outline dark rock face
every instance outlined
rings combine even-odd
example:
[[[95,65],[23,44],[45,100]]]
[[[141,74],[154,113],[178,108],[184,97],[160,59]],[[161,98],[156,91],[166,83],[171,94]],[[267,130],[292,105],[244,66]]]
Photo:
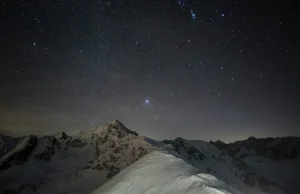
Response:
[[[299,157],[300,153],[300,138],[294,137],[272,138],[261,138],[257,139],[253,137],[251,137],[246,140],[242,141],[238,141],[233,143],[227,144],[223,143],[223,144],[218,141],[216,142],[209,142],[211,143],[217,147],[218,149],[226,151],[232,156],[241,151],[241,149],[246,149],[246,150],[255,152],[257,155],[273,159],[290,159],[294,158]]]
[[[38,140],[39,145],[40,144],[44,144],[44,149],[40,152],[35,154],[35,157],[38,159],[46,162],[50,160],[53,155],[55,154],[55,150],[60,148],[60,142],[53,136],[45,136]]]
[[[109,132],[115,133],[115,135],[119,138],[121,138],[129,134],[135,135],[138,136],[138,134],[134,131],[132,131],[125,127],[120,121],[116,120],[112,121],[109,125],[108,123]],[[117,130],[112,130],[115,129]]]
[[[172,144],[174,140],[163,140],[163,143],[168,144]]]
[[[34,184],[25,184],[21,186],[20,186],[19,190],[21,190],[27,187],[31,189],[33,191],[35,191],[44,184],[45,180],[43,178],[39,178]]]
[[[0,169],[5,169],[10,167],[10,165],[14,164],[18,164],[24,162],[35,147],[37,144],[37,140],[36,136],[30,135],[22,140],[19,144],[17,144],[15,148],[11,151],[5,155],[0,159]]]
[[[20,188],[14,189],[6,189],[2,190],[1,194],[19,194],[23,193],[22,190],[28,188],[29,188],[33,191],[35,191],[45,183],[44,179],[40,178],[42,179],[38,179],[34,184],[24,184],[19,187]]]
[[[87,142],[81,139],[80,139],[74,138],[76,139],[72,139],[69,145],[72,147],[82,147],[86,145],[87,143]]]
[[[15,147],[17,143],[18,143],[23,139],[21,138],[15,138],[7,136],[4,136],[0,135],[0,159],[3,156]]]
[[[259,188],[263,191],[267,193],[274,193],[270,189],[276,188],[276,190],[280,190],[279,194],[280,193],[288,193],[289,187],[287,187],[279,181],[269,181],[271,180],[267,174],[260,173],[260,166],[257,162],[262,162],[264,166],[269,162],[271,164],[276,164],[288,162],[290,164],[295,165],[293,159],[299,157],[300,142],[300,138],[294,137],[270,138],[260,138],[250,137],[243,141],[239,141],[232,143],[226,144],[220,141],[214,142],[211,141],[210,143],[216,146],[221,152],[222,157],[226,156],[232,159],[230,171],[233,173],[234,177],[242,181],[247,188],[255,187]],[[257,160],[257,156],[261,156],[261,161]],[[293,180],[292,174],[289,179]],[[295,169],[297,169],[296,165]],[[279,171],[282,169],[278,169]]]
[[[2,142],[0,138],[0,158],[8,152],[7,149],[8,151],[7,145],[3,140]]]
[[[193,146],[186,142],[184,139],[180,138],[176,138],[175,140],[164,140],[163,142],[167,144],[171,144],[175,149],[176,152],[183,156],[187,159],[190,160],[194,159],[199,160],[203,160],[205,156],[204,155],[203,153],[202,153],[197,149]],[[188,155],[186,156],[182,153],[187,153]]]
[[[109,169],[109,173],[107,174],[107,178],[110,179],[121,171],[120,168],[118,168],[113,166]]]
[[[0,193],[3,194],[19,194],[22,192],[17,191],[19,190],[9,189],[5,189]]]
[[[108,172],[107,178],[110,178],[119,172],[126,167],[152,151],[152,146],[148,143],[140,136],[135,132],[128,129],[121,123],[116,120],[102,128],[97,129],[87,134],[82,134],[80,138],[81,140],[86,142],[87,145],[94,145],[94,156],[95,158],[86,168],[109,171]]]
[[[219,149],[224,149],[226,146],[227,145],[223,142],[219,140],[215,141],[217,142],[210,141],[209,143],[210,143],[214,145]]]
[[[58,133],[54,135],[56,136],[54,136],[58,141],[62,140],[66,140],[70,137],[66,134],[67,133],[61,132]]]

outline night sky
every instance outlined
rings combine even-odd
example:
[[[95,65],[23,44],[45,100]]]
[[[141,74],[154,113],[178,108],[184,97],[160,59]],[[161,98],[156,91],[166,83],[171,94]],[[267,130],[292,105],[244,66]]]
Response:
[[[101,0],[45,0],[41,1],[19,0],[0,0],[0,134],[19,136],[31,134],[49,134],[61,131],[71,134],[107,123],[115,119],[122,121],[126,126],[142,135],[158,139],[169,139],[179,136],[190,139],[234,141],[254,136],[259,137],[300,135],[300,67],[299,62],[300,50],[298,10],[292,1],[282,0],[242,0],[238,1],[226,0]]]

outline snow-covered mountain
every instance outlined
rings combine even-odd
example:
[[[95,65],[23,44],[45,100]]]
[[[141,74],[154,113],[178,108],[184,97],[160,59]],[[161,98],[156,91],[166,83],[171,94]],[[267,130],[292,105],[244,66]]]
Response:
[[[63,133],[52,135],[54,136],[42,136],[40,137],[32,136],[16,139],[1,138],[3,147],[2,153],[6,153],[0,158],[0,193],[87,193],[91,192],[97,187],[143,156],[150,152],[153,148],[151,144],[146,141],[135,132],[128,129],[118,121],[115,121],[102,127],[82,132],[75,136],[69,136]],[[9,146],[11,142],[16,142],[15,148]]]
[[[300,178],[300,139],[296,137],[256,139],[252,137],[244,141],[227,144],[220,141],[212,142],[189,140],[178,138],[161,142],[140,136],[135,132],[130,130],[118,121],[113,121],[105,126],[81,132],[74,136],[69,136],[64,133],[47,136],[33,136],[14,138],[0,135],[0,193],[91,193],[123,194],[156,193],[164,194],[171,193],[201,193],[218,194],[222,193],[243,194],[297,194],[297,182]]]
[[[210,143],[214,144],[222,153],[230,156],[240,168],[249,174],[248,176],[252,177],[256,180],[256,184],[261,186],[263,188],[273,187],[282,189],[284,193],[293,194],[300,193],[297,185],[300,178],[300,138],[296,137],[270,138],[260,138],[258,139],[251,137],[246,140],[234,142],[235,143],[225,144],[220,141]]]

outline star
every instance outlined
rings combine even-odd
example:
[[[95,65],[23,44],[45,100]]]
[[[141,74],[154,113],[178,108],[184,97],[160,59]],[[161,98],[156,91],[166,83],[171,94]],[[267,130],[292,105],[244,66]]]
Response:
[[[197,19],[196,18],[196,15],[193,10],[190,10],[190,14],[191,14],[193,20]]]
[[[202,136],[202,130],[182,130],[182,126],[188,122],[188,128],[199,128],[199,117],[204,129],[217,128],[205,138],[220,138],[224,137],[237,138],[253,131],[245,131],[253,127],[259,135],[260,120],[252,122],[254,118],[267,117],[263,127],[266,131],[275,125],[277,133],[286,123],[275,123],[273,116],[260,110],[265,107],[275,114],[291,113],[291,108],[299,106],[299,101],[289,99],[300,99],[298,82],[300,75],[296,60],[299,49],[295,43],[298,39],[297,33],[292,32],[294,13],[287,11],[285,6],[276,3],[268,4],[268,12],[264,14],[263,9],[255,9],[256,5],[261,6],[261,2],[254,2],[253,7],[247,7],[247,2],[235,5],[235,1],[226,5],[193,0],[178,0],[168,3],[161,1],[137,1],[133,3],[125,1],[104,1],[98,0],[85,3],[75,0],[71,4],[71,10],[65,9],[66,3],[51,4],[49,8],[60,12],[50,17],[44,14],[44,7],[31,3],[24,3],[13,5],[15,10],[19,10],[21,14],[15,14],[6,7],[4,11],[7,16],[4,22],[0,22],[0,48],[8,52],[0,52],[1,65],[5,67],[0,72],[1,86],[5,86],[5,93],[1,94],[5,107],[0,109],[0,115],[5,114],[6,109],[14,108],[16,112],[20,112],[27,118],[26,112],[39,117],[38,111],[42,111],[54,117],[48,119],[55,120],[57,115],[52,112],[62,112],[66,119],[62,118],[52,127],[58,130],[70,130],[73,134],[73,124],[68,121],[71,117],[80,122],[75,127],[82,127],[106,123],[108,118],[121,120],[139,130],[139,126],[151,136],[163,130],[162,138],[169,138],[178,135],[184,137]],[[298,114],[289,114],[290,120],[297,124]],[[240,113],[242,122],[235,123],[235,112]],[[53,132],[43,128],[44,124],[38,129],[45,134]],[[227,123],[237,128],[225,130]],[[209,115],[213,115],[214,123],[208,120]],[[273,96],[283,89],[285,94]],[[257,105],[257,98],[261,98],[261,105]],[[31,129],[31,121],[25,128]],[[270,130],[270,135],[279,135]],[[286,2],[290,10],[295,9]],[[10,107],[10,103],[21,105]],[[154,126],[143,125],[149,122]]]

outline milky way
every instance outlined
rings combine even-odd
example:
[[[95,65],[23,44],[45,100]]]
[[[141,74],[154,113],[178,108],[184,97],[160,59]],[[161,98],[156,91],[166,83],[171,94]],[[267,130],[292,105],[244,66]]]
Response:
[[[299,51],[299,34],[295,27],[298,22],[294,5],[289,1],[209,1],[184,0],[146,1],[115,1],[77,0],[69,1],[59,0],[38,2],[2,0],[0,4],[1,8],[0,39],[0,90],[0,133],[13,135],[42,134],[62,131],[73,133],[103,124],[115,119],[121,120],[125,125],[143,135],[159,139],[181,137],[195,139],[232,141],[253,136],[257,137],[299,135],[300,118],[299,69],[298,61]]]

